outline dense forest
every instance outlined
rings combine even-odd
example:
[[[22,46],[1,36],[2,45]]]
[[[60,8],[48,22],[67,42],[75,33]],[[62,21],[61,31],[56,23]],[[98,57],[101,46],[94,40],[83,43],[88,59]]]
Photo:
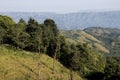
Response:
[[[19,50],[23,50],[32,52],[36,52],[40,55],[37,56],[39,56],[42,54],[46,54],[53,58],[55,60],[57,60],[70,70],[73,71],[77,72],[83,79],[92,80],[119,80],[120,78],[120,58],[118,57],[105,57],[101,54],[95,50],[91,49],[91,47],[89,47],[89,43],[85,43],[83,44],[79,43],[75,44],[69,43],[67,42],[65,37],[60,34],[60,32],[55,23],[56,22],[51,19],[47,19],[42,23],[37,22],[37,21],[32,18],[29,19],[27,23],[24,19],[20,19],[18,23],[14,22],[10,17],[0,15],[0,45],[4,45],[7,44],[11,46],[11,48],[13,48]],[[56,67],[56,65],[53,60],[53,70],[54,72],[54,67]],[[75,80],[72,78],[71,76],[71,80]],[[38,63],[40,63],[39,61]]]

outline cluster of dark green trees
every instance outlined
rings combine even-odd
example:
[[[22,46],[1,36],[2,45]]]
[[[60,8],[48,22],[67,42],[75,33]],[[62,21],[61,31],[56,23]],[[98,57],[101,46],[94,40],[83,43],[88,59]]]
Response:
[[[6,16],[0,16],[0,44],[9,44],[18,48],[25,50],[27,50],[35,52],[39,51],[43,53],[47,53],[52,56],[53,53],[54,55],[56,48],[57,50],[57,46],[59,46],[61,42],[58,41],[64,41],[59,39],[61,39],[59,35],[59,30],[58,30],[54,21],[50,19],[46,19],[43,24],[39,24],[38,22],[31,18],[29,20],[27,24],[22,18],[18,23],[16,23],[10,18]]]
[[[41,24],[32,18],[29,19],[28,22],[26,22],[22,19],[20,19],[18,23],[16,23],[9,17],[0,15],[0,45],[4,44],[8,44],[12,46],[16,47],[16,49],[20,49],[29,51],[41,53],[45,53],[50,56],[57,60],[58,60],[65,66],[71,70],[77,71],[81,76],[90,80],[97,80],[95,79],[100,80],[101,78],[107,80],[114,77],[110,77],[112,76],[116,76],[117,74],[117,79],[120,78],[119,73],[120,75],[120,67],[119,63],[120,61],[119,59],[115,60],[116,64],[109,62],[109,60],[108,58],[106,62],[106,60],[103,56],[90,48],[89,48],[87,44],[76,44],[78,45],[67,43],[64,37],[65,36],[61,36],[57,27],[55,23],[52,19],[46,19],[43,24],[42,22]],[[95,75],[98,77],[93,77]],[[113,60],[115,59],[111,59],[110,61]],[[55,68],[55,63],[54,66]],[[107,61],[107,65],[106,63]],[[112,67],[112,71],[111,69]],[[117,71],[114,71],[115,70]]]

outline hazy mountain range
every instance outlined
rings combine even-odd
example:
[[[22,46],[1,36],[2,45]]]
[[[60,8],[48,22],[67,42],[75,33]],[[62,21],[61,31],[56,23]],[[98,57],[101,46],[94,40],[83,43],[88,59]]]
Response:
[[[11,17],[16,21],[17,21],[21,18],[25,19],[26,21],[31,17],[42,23],[46,18],[50,18],[54,20],[55,20],[56,24],[58,25],[59,29],[65,29],[69,30],[76,29],[83,29],[89,27],[103,27],[116,28],[120,28],[120,11],[105,11],[103,12],[78,12],[74,13],[60,14],[52,13],[36,12],[0,12],[0,15],[7,15]]]

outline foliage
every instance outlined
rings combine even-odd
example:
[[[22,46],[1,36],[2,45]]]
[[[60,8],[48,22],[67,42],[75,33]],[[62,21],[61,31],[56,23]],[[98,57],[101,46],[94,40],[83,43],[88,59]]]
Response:
[[[81,76],[85,77],[92,73],[99,72],[104,72],[105,64],[105,59],[102,55],[91,49],[87,46],[87,44],[82,45],[84,44],[73,45],[75,44],[69,45],[65,44],[67,45],[62,45],[65,46],[62,50],[63,53],[60,58],[61,63],[62,63],[70,69],[71,69],[78,72]]]
[[[97,53],[94,51],[86,47],[85,43],[84,45],[78,45],[75,47],[72,46],[72,49],[76,52],[72,52],[72,56],[73,54],[72,59],[71,65],[73,69],[73,70],[77,70],[79,73],[80,74],[84,76],[86,76],[91,73],[94,72],[103,72],[105,65],[105,61],[103,57],[98,53]]]
[[[119,80],[120,78],[120,57],[107,57],[106,60],[106,66],[104,72],[105,70],[105,80]]]
[[[105,58],[100,54],[91,48],[89,43],[78,44],[74,44],[66,41],[65,37],[60,35],[59,31],[56,24],[55,23],[52,19],[46,19],[43,24],[42,22],[41,24],[32,18],[30,18],[27,23],[22,19],[20,19],[18,23],[15,23],[10,17],[4,16],[0,16],[0,45],[4,45],[7,44],[11,46],[10,49],[1,49],[3,47],[0,47],[0,57],[1,57],[0,64],[3,65],[3,66],[0,66],[0,70],[5,73],[0,73],[0,74],[4,75],[3,77],[9,76],[15,74],[15,77],[20,76],[20,77],[15,79],[20,79],[20,80],[24,78],[25,79],[34,80],[37,75],[37,67],[34,65],[38,64],[36,63],[39,59],[42,64],[40,66],[46,74],[41,74],[46,77],[48,76],[55,79],[58,80],[53,74],[53,70],[56,73],[60,73],[64,75],[70,74],[71,80],[73,79],[76,80],[80,80],[77,78],[73,78],[71,77],[75,77],[72,72],[75,71],[80,75],[85,78],[91,79],[93,80],[93,76],[95,75],[99,77],[102,76],[103,78],[104,74],[106,80],[112,77],[119,76],[119,67],[120,67],[119,63],[119,59],[110,58],[107,58],[107,61],[105,65]],[[20,66],[20,69],[16,68],[16,69],[15,73],[10,73],[11,72],[11,65],[13,69],[13,67],[12,62],[9,61],[13,61],[13,64]],[[45,54],[38,55],[35,53],[25,52],[28,51],[40,53],[45,53],[50,56],[47,59]],[[60,64],[56,61],[60,61],[65,67],[69,68],[70,72]],[[92,37],[92,40],[97,41],[95,42],[101,43],[96,38]],[[82,32],[82,35],[85,35],[87,39],[90,35],[85,34],[85,32]],[[64,76],[65,77],[61,80],[67,80],[69,79]],[[4,65],[4,63],[8,64],[8,67],[4,66]],[[20,74],[16,74],[16,72],[20,70]],[[78,37],[77,33],[74,38]],[[25,51],[17,51],[19,50],[27,50]],[[9,72],[9,64],[10,66],[10,72]],[[57,66],[60,65],[61,67]],[[54,58],[52,59],[50,57]],[[23,70],[26,69],[28,70]]]
[[[77,44],[82,43],[80,44],[88,43],[90,47],[94,50],[94,49],[101,53],[109,53],[109,51],[103,44],[103,42],[92,35],[89,34],[82,30],[67,30],[63,31],[62,29],[61,34],[64,35],[67,41],[67,42]]]
[[[103,42],[103,44],[110,52],[109,51],[110,54],[105,55],[108,56],[119,56],[120,52],[120,29],[111,28],[107,28],[95,27],[90,27],[92,28],[87,28],[83,30],[89,34],[93,35],[94,37]]]
[[[18,23],[15,23],[10,17],[4,16],[0,16],[0,42],[4,44],[9,44],[18,48],[19,48],[30,51],[36,52],[40,51],[38,52],[43,52],[49,54],[47,55],[53,56],[55,52],[55,48],[57,49],[56,45],[60,45],[59,40],[59,30],[58,30],[56,25],[54,21],[50,19],[46,19],[43,24],[39,24],[37,21],[32,18],[29,19],[28,23],[27,23],[22,19],[20,19]],[[59,52],[58,50],[57,52]]]

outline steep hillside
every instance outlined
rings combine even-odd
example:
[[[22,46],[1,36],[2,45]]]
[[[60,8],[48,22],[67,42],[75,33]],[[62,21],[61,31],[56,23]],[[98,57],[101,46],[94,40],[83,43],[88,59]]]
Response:
[[[67,41],[71,43],[77,44],[78,43],[89,43],[90,45],[89,46],[93,48],[94,50],[94,48],[99,51],[101,52],[108,53],[109,53],[109,50],[105,47],[104,47],[102,42],[101,41],[97,39],[93,36],[81,30],[71,30],[67,31],[61,31],[61,34],[65,36]]]
[[[71,72],[62,65],[57,61],[55,61],[55,69],[53,74],[53,67],[52,62],[53,64],[53,59],[48,56],[44,54],[43,53],[40,57],[40,59],[39,58],[37,53],[33,53],[20,50],[16,50],[12,49],[9,47],[0,46],[0,80],[34,80],[38,79],[38,76],[39,78],[41,80],[69,80],[70,78]],[[76,80],[83,80],[74,72],[72,72],[73,76],[73,79]],[[40,60],[40,68],[38,66],[38,61]],[[40,75],[39,77],[38,74],[39,73],[38,69],[40,70]]]
[[[88,28],[84,29],[85,32],[92,35],[99,40],[102,41],[105,47],[110,50],[111,55],[117,56],[120,55],[120,29],[111,28],[107,28],[95,27],[90,27],[92,28]]]
[[[98,26],[109,27],[116,28],[120,28],[120,11],[106,11],[102,12],[80,12],[72,13],[64,14],[48,13],[32,12],[0,12],[1,15],[7,15],[11,17],[16,21],[19,21],[20,18],[22,18],[26,20],[26,21],[29,20],[29,17],[33,17],[34,18],[40,22],[43,22],[46,18],[50,18],[56,21],[57,25],[58,25],[59,29],[65,29],[69,30],[74,29],[83,29],[89,27]]]

